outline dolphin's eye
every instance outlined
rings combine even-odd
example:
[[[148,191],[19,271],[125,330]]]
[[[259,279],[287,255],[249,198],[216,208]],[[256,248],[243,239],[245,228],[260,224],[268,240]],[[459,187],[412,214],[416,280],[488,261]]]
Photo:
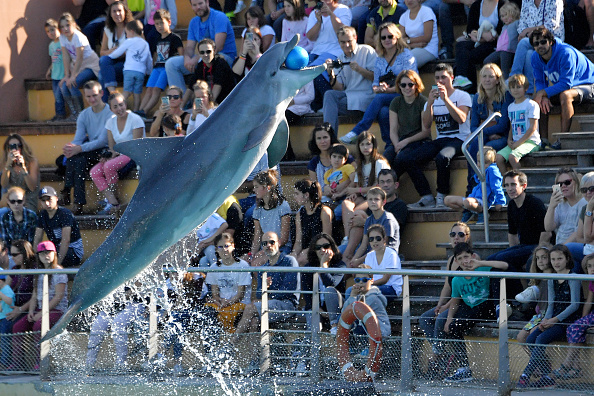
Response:
[[[271,77],[276,75],[277,71],[275,70],[274,72],[273,70],[270,74]]]

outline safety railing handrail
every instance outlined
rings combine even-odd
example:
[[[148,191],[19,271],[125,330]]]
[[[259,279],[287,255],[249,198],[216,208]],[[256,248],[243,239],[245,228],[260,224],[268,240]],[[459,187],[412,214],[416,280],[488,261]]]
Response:
[[[469,136],[462,144],[462,151],[469,164],[477,175],[481,183],[481,188],[483,200],[484,229],[485,237],[485,242],[490,242],[489,227],[487,195],[486,194],[486,178],[485,173],[483,144],[480,143],[484,141],[483,136],[484,128],[496,117],[501,117],[501,112],[495,112],[488,116],[486,120],[473,132]],[[472,158],[468,152],[467,148],[471,141],[478,136],[479,143],[478,152],[480,160],[480,164],[477,166],[474,158]]]

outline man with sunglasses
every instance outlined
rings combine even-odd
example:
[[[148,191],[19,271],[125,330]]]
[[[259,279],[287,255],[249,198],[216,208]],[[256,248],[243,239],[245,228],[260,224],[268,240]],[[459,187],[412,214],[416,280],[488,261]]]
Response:
[[[268,272],[266,280],[268,290],[272,292],[268,294],[268,309],[271,311],[292,311],[296,309],[297,305],[297,300],[294,293],[274,293],[274,291],[293,291],[297,290],[298,285],[296,272]],[[261,297],[262,283],[262,273],[257,273],[257,279],[258,285],[256,293],[257,300],[245,307],[242,317],[237,326],[235,334],[232,340],[233,344],[237,342],[240,334],[248,332],[259,332],[260,328],[260,319],[262,311]],[[262,237],[261,241],[262,248],[269,260],[262,266],[291,267],[299,267],[297,261],[294,257],[285,255],[280,252],[278,235],[273,232],[267,232]],[[269,323],[281,322],[294,315],[292,313],[280,312],[269,312]],[[252,357],[248,369],[248,373],[259,370],[259,357],[257,352]],[[258,351],[258,348],[250,348],[251,351]]]
[[[536,92],[534,99],[540,106],[542,115],[540,121],[540,133],[544,138],[548,138],[548,115],[551,110],[552,105],[561,105],[561,132],[569,132],[574,112],[573,103],[594,102],[594,64],[580,51],[568,44],[564,43],[553,35],[549,30],[543,27],[538,27],[530,34],[530,43],[535,50],[531,59],[536,87]],[[558,140],[550,146],[555,149],[561,149],[561,144]]]
[[[12,242],[16,240],[26,240],[32,243],[35,235],[35,227],[37,223],[37,214],[31,210],[24,207],[25,191],[19,187],[11,187],[7,193],[9,210],[3,214],[0,220],[0,236],[7,248],[10,249]]]
[[[356,30],[350,26],[342,26],[337,33],[338,41],[343,52],[337,59],[343,64],[335,69],[332,59],[325,60],[328,67],[327,71],[330,78],[329,84],[332,89],[325,91],[323,98],[323,113],[324,121],[330,123],[334,131],[338,131],[340,115],[354,115],[360,118],[374,97],[372,89],[373,71],[377,56],[375,49],[368,45],[358,45]]]
[[[101,153],[108,145],[105,124],[113,115],[109,107],[102,100],[103,91],[99,82],[95,81],[88,81],[83,88],[85,98],[90,107],[82,111],[78,118],[74,139],[63,147],[63,155],[56,160],[59,166],[65,165],[64,187],[60,193],[60,204],[66,206],[71,204],[71,190],[74,186],[74,213],[78,215],[82,214],[84,205],[86,204],[85,179],[86,174],[91,167],[98,163],[101,158]]]

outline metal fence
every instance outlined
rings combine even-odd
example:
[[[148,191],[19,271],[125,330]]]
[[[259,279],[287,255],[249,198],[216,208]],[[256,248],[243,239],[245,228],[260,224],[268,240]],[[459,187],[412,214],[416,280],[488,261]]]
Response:
[[[328,378],[338,379],[343,378],[335,355],[336,347],[334,337],[320,330],[320,316],[318,280],[318,273],[371,274],[403,275],[403,293],[398,303],[402,305],[402,314],[391,319],[400,323],[401,332],[382,341],[384,349],[380,372],[374,380],[379,383],[395,381],[402,392],[410,391],[418,384],[441,384],[442,379],[457,368],[455,358],[461,348],[467,349],[473,373],[474,386],[497,388],[499,394],[509,394],[516,386],[519,375],[528,362],[527,345],[510,340],[506,310],[506,278],[541,279],[553,280],[566,279],[578,279],[582,281],[594,281],[594,276],[576,275],[449,271],[430,272],[421,270],[386,270],[267,267],[253,267],[233,271],[246,272],[262,272],[264,280],[267,272],[287,272],[314,273],[314,285],[312,295],[311,326],[306,326],[305,311],[292,311],[293,319],[275,326],[269,325],[268,292],[264,281],[262,297],[262,317],[260,334],[244,335],[259,343],[260,361],[260,375],[307,376],[313,382]],[[416,325],[417,315],[413,315],[409,282],[410,277],[446,277],[460,276],[500,278],[500,320],[497,325],[492,321],[476,328],[491,328],[498,338],[470,334],[464,341],[449,341],[446,356],[450,356],[436,368],[428,360],[431,347]],[[69,334],[68,342],[43,342],[37,356],[36,333],[4,335],[0,337],[25,337],[23,344],[28,349],[15,361],[18,371],[34,372],[38,360],[41,378],[47,381],[52,373],[83,368],[86,342],[85,334]],[[594,348],[586,346],[573,347],[563,343],[552,343],[545,348],[554,369],[558,368],[570,349],[580,349],[574,361],[581,370],[577,378],[559,378],[557,387],[571,391],[594,392],[594,372],[588,369],[594,353]],[[133,344],[143,343],[147,346],[135,361],[138,365],[147,359],[153,359],[162,345],[162,330],[158,326],[158,311],[153,297],[149,309],[148,331],[133,340]],[[49,330],[49,314],[47,308],[47,277],[53,273],[73,273],[77,270],[12,270],[5,273],[44,274],[44,280],[41,336]],[[206,364],[203,348],[197,347],[184,352],[184,359],[190,367]],[[230,272],[224,268],[188,268],[189,272]],[[366,345],[367,337],[353,337],[355,344]],[[366,357],[354,357],[354,365],[365,365]],[[195,339],[190,345],[200,345],[199,336],[188,334]],[[50,354],[54,360],[50,368]],[[242,351],[237,351],[237,357],[242,356]],[[109,363],[104,370],[109,374]],[[427,296],[428,301],[435,296]]]

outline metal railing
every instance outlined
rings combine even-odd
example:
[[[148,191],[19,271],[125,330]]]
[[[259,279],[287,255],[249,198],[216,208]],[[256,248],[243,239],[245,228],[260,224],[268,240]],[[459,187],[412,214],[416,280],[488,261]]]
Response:
[[[480,179],[483,202],[484,230],[485,238],[485,242],[490,242],[489,227],[489,216],[488,199],[486,191],[486,182],[485,167],[483,145],[484,147],[484,128],[496,117],[501,117],[501,112],[494,112],[493,114],[489,115],[485,121],[479,125],[479,127],[466,139],[462,145],[462,151],[469,164]],[[473,159],[468,152],[467,148],[473,139],[477,138],[478,135],[478,151],[480,162],[477,167],[477,165],[474,157]]]
[[[593,275],[562,274],[545,274],[498,272],[450,271],[431,272],[424,270],[374,270],[355,268],[273,267],[256,267],[231,269],[218,267],[212,268],[188,268],[188,272],[245,272],[262,273],[265,280],[267,272],[285,272],[314,273],[312,297],[312,334],[310,379],[317,382],[320,377],[319,363],[320,359],[319,315],[320,311],[319,302],[318,273],[325,273],[354,275],[359,274],[403,275],[402,304],[402,328],[400,366],[400,391],[409,393],[413,388],[413,348],[410,277],[454,277],[458,276],[500,278],[500,319],[498,325],[498,377],[497,386],[499,395],[509,395],[514,386],[511,379],[507,311],[506,279],[529,279],[594,281]],[[270,367],[270,329],[268,321],[268,289],[263,281],[262,306],[262,316],[260,336],[260,344],[261,360],[260,373],[265,374]],[[48,290],[48,277],[52,274],[75,274],[77,269],[62,270],[5,270],[3,274],[43,275],[42,337],[49,329]],[[148,351],[149,359],[153,358],[158,349],[157,326],[157,311],[155,298],[151,298],[149,313],[149,334]],[[41,343],[40,354],[40,375],[42,380],[50,380],[50,364],[49,360],[51,341]]]

